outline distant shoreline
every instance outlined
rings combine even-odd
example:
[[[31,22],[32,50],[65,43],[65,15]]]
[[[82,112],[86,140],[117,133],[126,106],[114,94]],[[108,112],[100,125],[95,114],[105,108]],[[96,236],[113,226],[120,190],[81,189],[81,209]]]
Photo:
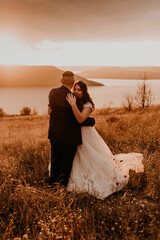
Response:
[[[132,107],[132,110],[130,111],[124,109],[126,108],[122,107],[105,107],[98,109],[95,110],[95,112],[93,112],[93,116],[98,114],[102,115],[108,113],[106,114],[120,113],[124,112],[133,113],[138,112],[149,111],[149,112],[155,109],[160,109],[160,104],[152,104],[151,106],[143,108],[139,106]],[[32,113],[28,115],[16,114],[6,114],[5,116],[1,117],[0,116],[0,120],[4,120],[10,118],[28,118],[32,117],[35,118],[39,117],[40,118],[44,117],[49,118],[49,117],[48,113],[38,114],[32,114]]]
[[[105,86],[105,85],[99,82],[96,82],[101,79],[104,80],[109,80],[122,81],[120,80],[128,81],[132,80],[132,81],[136,80],[135,81],[139,80],[143,81],[143,79],[135,79],[129,78],[131,79],[120,78],[116,79],[118,78],[110,79],[112,78],[91,78],[86,80],[96,83],[94,85],[90,85],[90,86],[99,87]],[[0,88],[28,88],[26,89],[33,88],[52,88],[56,86],[50,85],[52,86],[43,85],[39,86],[41,85],[16,85],[18,86],[14,85],[14,86],[12,85],[10,86],[0,86]],[[160,81],[160,77],[159,79],[145,79],[148,81]],[[55,87],[60,87],[61,85],[57,86]]]
[[[9,65],[10,66],[4,65],[0,65],[0,87],[56,87],[60,86],[60,80],[62,75],[64,71],[68,70],[75,71],[75,81],[83,80],[89,86],[103,86],[103,84],[95,81],[95,79],[102,79],[123,80],[144,80],[142,79],[151,80],[160,80],[160,66],[154,67],[153,66],[131,67],[97,66],[69,66],[63,67],[47,66],[39,65],[41,66]]]
[[[20,65],[12,66],[8,66],[0,65],[0,87],[58,87],[61,85],[60,80],[64,71],[54,66],[18,66]],[[95,81],[90,81],[87,79],[76,74],[74,75],[75,81],[83,81],[89,86],[103,85],[100,83],[95,83]]]

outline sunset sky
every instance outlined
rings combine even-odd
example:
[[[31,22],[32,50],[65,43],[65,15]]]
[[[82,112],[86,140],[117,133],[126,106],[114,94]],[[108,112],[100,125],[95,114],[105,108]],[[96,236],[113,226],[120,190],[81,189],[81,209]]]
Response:
[[[144,65],[160,66],[160,0],[0,0],[0,64],[52,65],[58,66],[67,65],[97,65],[136,66]]]

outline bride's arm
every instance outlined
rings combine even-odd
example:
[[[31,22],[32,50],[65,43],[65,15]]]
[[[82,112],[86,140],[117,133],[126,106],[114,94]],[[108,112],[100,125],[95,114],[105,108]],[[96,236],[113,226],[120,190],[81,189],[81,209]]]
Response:
[[[91,107],[87,107],[82,110],[82,112],[80,112],[76,104],[76,97],[72,94],[68,94],[66,98],[69,103],[71,106],[74,114],[78,122],[81,123],[85,121],[89,116],[92,111]]]

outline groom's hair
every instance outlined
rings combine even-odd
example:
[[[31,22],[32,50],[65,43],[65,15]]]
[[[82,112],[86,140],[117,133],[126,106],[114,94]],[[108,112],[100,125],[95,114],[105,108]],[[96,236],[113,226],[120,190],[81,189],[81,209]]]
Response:
[[[74,83],[74,73],[70,71],[65,71],[62,75],[62,83],[65,85],[73,85]]]

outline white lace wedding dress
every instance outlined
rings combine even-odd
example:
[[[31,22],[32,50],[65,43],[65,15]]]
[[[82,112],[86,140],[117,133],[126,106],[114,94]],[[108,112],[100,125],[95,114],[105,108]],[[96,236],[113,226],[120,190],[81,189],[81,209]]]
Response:
[[[107,197],[111,194],[122,189],[128,182],[129,178],[129,170],[131,169],[137,172],[144,172],[144,167],[142,163],[143,157],[142,153],[135,153],[121,154],[113,155],[112,153],[104,141],[95,129],[94,127],[88,127],[83,126],[85,127],[81,127],[82,135],[82,145],[77,146],[77,151],[73,162],[72,169],[67,189],[69,191],[74,191],[78,193],[82,192],[86,192],[100,199],[103,199]],[[90,105],[85,103],[84,107],[88,107]]]

